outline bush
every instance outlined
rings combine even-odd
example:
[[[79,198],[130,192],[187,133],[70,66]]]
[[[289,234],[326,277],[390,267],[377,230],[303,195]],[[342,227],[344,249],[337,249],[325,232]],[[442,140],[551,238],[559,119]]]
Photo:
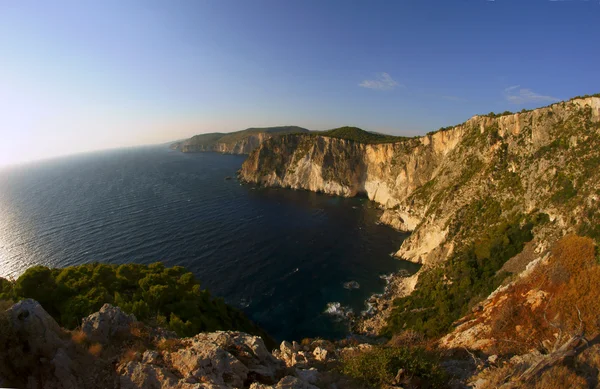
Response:
[[[488,233],[478,239],[461,252],[457,252],[442,265],[424,272],[420,277],[413,293],[394,302],[394,307],[384,331],[388,336],[410,329],[421,332],[431,337],[442,335],[450,330],[454,322],[469,311],[473,304],[486,298],[504,279],[507,274],[499,271],[506,261],[522,251],[524,244],[532,239],[533,222],[524,223],[521,227],[521,218],[516,217],[512,220],[500,223],[490,228]]]
[[[445,382],[445,374],[438,363],[438,357],[419,348],[374,347],[373,349],[363,352],[359,351],[344,357],[342,361],[342,373],[369,385],[378,387],[391,384],[400,369],[404,369],[404,377],[416,377],[423,382],[423,387],[430,387],[434,388],[443,387]]]
[[[111,265],[95,263],[59,269],[51,269],[41,266],[32,267],[19,277],[15,283],[14,296],[18,298],[32,298],[38,301],[48,313],[54,317],[61,326],[72,329],[78,326],[82,318],[100,309],[104,303],[112,303],[127,312],[135,314],[137,319],[152,325],[161,325],[176,332],[181,336],[192,336],[203,331],[228,330],[239,330],[263,336],[268,343],[270,341],[266,334],[248,320],[242,312],[225,304],[222,299],[212,297],[208,291],[202,289],[193,274],[180,267],[167,268],[161,263],[155,263],[147,266],[137,264]],[[4,288],[4,283],[0,283],[0,287]]]

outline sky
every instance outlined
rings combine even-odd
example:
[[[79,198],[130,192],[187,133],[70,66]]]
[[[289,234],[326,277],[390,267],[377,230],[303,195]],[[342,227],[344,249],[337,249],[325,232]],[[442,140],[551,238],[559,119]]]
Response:
[[[161,0],[55,0],[51,1],[1,0],[0,5],[0,165],[92,150],[169,142],[205,132],[225,132],[260,126],[297,125],[318,131],[348,125],[398,135],[416,135],[464,121],[476,114],[543,106],[578,95],[600,93],[600,0],[439,0],[354,1],[340,0]]]

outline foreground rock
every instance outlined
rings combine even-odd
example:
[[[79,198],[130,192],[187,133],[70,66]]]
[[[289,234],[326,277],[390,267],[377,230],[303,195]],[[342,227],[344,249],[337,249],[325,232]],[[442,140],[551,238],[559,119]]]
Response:
[[[266,348],[261,338],[243,333],[229,331],[199,334],[191,338],[184,338],[171,345],[172,350],[148,351],[134,355],[133,360],[118,364],[117,371],[120,376],[121,388],[195,388],[199,387],[214,388],[245,387],[254,382],[269,384],[276,384],[283,375],[284,363],[271,355]]]
[[[240,332],[226,331],[199,334],[189,338],[178,338],[171,332],[147,327],[116,307],[106,304],[97,312],[82,319],[82,331],[64,331],[36,300],[27,299],[18,303],[0,315],[0,342],[3,347],[0,351],[0,385],[9,387],[30,388],[117,388],[128,389],[255,388],[315,389],[322,378],[317,366],[324,367],[336,360],[335,348],[332,342],[316,341],[307,346],[284,342],[275,355],[269,352],[261,338]]]

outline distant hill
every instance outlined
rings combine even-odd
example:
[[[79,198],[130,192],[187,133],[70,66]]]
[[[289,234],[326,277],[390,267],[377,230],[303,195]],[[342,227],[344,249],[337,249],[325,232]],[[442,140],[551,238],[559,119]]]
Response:
[[[250,128],[240,131],[228,133],[209,133],[196,135],[186,140],[172,144],[170,148],[184,152],[202,152],[211,151],[232,154],[248,154],[257,147],[264,141],[273,137],[287,134],[304,133],[308,133],[310,130],[297,126],[276,126],[278,127],[255,128]]]
[[[402,141],[408,138],[405,137],[389,135],[366,131],[359,128],[347,126],[316,133],[314,134],[336,138],[345,139],[361,143],[373,144],[384,143],[392,143]]]

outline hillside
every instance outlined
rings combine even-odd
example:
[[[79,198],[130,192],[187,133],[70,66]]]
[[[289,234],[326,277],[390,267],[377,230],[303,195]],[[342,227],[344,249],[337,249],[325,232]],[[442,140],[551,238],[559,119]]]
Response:
[[[301,133],[306,133],[310,130],[295,126],[280,126],[276,127],[256,128],[250,128],[240,131],[228,133],[212,133],[196,135],[191,138],[171,145],[172,149],[184,152],[200,152],[211,151],[232,154],[248,154],[266,139],[286,134]]]
[[[263,185],[305,189],[343,196],[365,195],[385,208],[381,220],[399,229],[412,232],[395,255],[425,265],[419,276],[407,281],[408,288],[426,291],[438,288],[441,278],[469,278],[469,284],[457,284],[451,288],[442,287],[449,305],[430,307],[439,295],[417,292],[418,297],[403,300],[387,327],[389,332],[406,325],[432,335],[442,333],[476,301],[483,298],[502,282],[504,276],[496,274],[506,261],[520,252],[526,242],[532,241],[541,247],[549,247],[554,240],[566,233],[577,233],[600,240],[598,203],[600,175],[600,97],[585,97],[522,113],[473,117],[465,123],[420,137],[382,144],[362,144],[321,135],[289,135],[268,141],[252,153],[239,172],[242,180]],[[424,313],[405,317],[402,311],[416,309]],[[381,332],[381,321],[366,325]]]
[[[53,269],[42,266],[35,266],[28,269],[17,279],[13,281],[0,278],[0,301],[16,301],[29,298],[37,300],[48,313],[62,326],[68,329],[74,329],[79,325],[81,318],[99,310],[105,303],[114,304],[128,313],[134,314],[138,320],[176,332],[179,336],[191,336],[204,331],[229,330],[240,330],[264,337],[268,344],[272,344],[272,340],[240,311],[227,305],[222,299],[212,297],[207,290],[203,290],[193,274],[179,266],[168,268],[158,262],[148,265],[133,264],[113,265],[96,263]]]
[[[366,131],[356,127],[341,127],[334,129],[314,133],[314,135],[348,140],[360,143],[370,144],[391,143],[401,141],[408,138],[398,136],[394,136]]]

